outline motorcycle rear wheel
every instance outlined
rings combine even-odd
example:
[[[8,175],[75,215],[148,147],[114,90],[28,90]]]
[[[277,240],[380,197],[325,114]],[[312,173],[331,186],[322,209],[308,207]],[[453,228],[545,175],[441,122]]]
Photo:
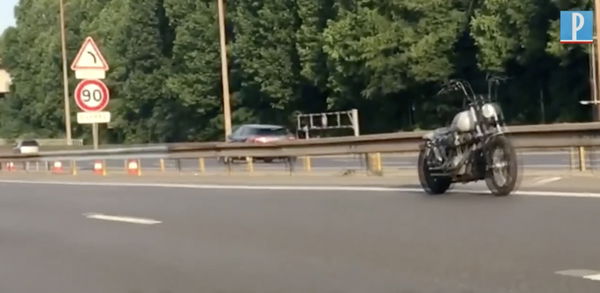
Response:
[[[431,195],[437,195],[445,193],[449,189],[452,184],[452,180],[450,177],[442,176],[433,176],[431,175],[427,161],[427,148],[422,146],[418,159],[418,172],[420,183],[425,192]]]
[[[518,175],[517,158],[516,151],[508,139],[504,136],[496,136],[487,144],[485,153],[486,157],[487,168],[486,175],[486,185],[495,196],[507,196],[515,189],[517,182]]]

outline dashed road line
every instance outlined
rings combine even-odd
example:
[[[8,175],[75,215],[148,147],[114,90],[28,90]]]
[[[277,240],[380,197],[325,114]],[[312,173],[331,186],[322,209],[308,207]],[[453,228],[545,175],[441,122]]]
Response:
[[[86,218],[91,219],[108,221],[119,222],[129,223],[134,224],[149,225],[153,225],[163,223],[157,220],[133,217],[123,216],[108,215],[95,213],[87,213],[83,214]]]
[[[540,186],[544,185],[561,180],[562,180],[562,177],[551,177],[549,178],[539,178],[533,181],[534,182],[530,184],[533,186]]]
[[[555,274],[572,277],[578,278],[595,281],[600,281],[600,271],[589,270],[585,269],[568,269],[570,270],[556,271]]]

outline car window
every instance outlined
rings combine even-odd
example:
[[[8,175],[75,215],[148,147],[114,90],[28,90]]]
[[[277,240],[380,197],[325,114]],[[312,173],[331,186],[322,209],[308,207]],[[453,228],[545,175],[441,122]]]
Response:
[[[236,136],[239,135],[240,132],[243,127],[237,126],[239,127],[235,127],[232,132],[232,136]]]
[[[242,137],[246,135],[247,131],[247,129],[249,128],[241,126],[243,127],[238,128],[238,129],[234,135],[236,137]]]
[[[32,147],[32,146],[36,147],[39,146],[37,142],[35,141],[23,141],[21,144],[21,146],[28,147]]]
[[[265,136],[280,136],[287,135],[288,133],[286,129],[284,128],[253,128],[252,131],[252,135]]]
[[[231,136],[234,137],[238,137],[242,136],[243,133],[245,128],[244,126],[239,126],[235,128],[232,132]]]

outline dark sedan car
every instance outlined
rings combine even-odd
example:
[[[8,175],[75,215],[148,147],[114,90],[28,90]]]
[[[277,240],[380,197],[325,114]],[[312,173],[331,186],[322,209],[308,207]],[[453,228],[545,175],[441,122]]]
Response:
[[[279,141],[296,139],[295,137],[285,126],[261,124],[246,124],[238,127],[231,135],[227,137],[227,142],[244,143],[269,143]],[[256,159],[265,161],[266,162],[271,162],[278,157],[261,157]],[[246,159],[244,158],[221,158],[222,161],[238,159]]]

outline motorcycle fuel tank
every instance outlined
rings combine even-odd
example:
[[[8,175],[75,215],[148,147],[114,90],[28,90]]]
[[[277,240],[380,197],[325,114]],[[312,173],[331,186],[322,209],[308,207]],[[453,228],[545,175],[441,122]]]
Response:
[[[469,132],[475,130],[475,118],[472,114],[470,110],[466,110],[459,113],[455,116],[452,122],[452,126],[460,132]]]

